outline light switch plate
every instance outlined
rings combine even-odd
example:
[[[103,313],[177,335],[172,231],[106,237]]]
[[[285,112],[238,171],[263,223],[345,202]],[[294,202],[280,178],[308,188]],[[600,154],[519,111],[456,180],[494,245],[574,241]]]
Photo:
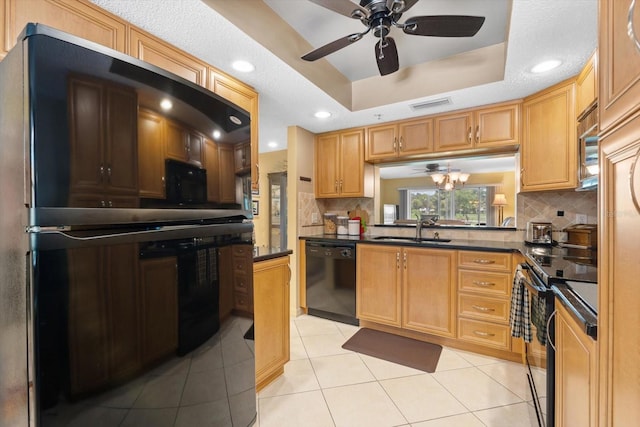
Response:
[[[314,212],[311,216],[311,220],[312,224],[315,224],[319,222],[318,213]]]
[[[587,222],[587,215],[583,214],[577,214],[576,217],[576,223],[579,224],[586,224]]]

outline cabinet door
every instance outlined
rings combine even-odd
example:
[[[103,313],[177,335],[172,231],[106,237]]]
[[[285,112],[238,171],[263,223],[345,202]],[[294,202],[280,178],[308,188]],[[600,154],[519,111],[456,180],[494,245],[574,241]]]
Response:
[[[401,280],[402,276],[400,259],[402,248],[393,246],[379,245],[357,245],[357,260],[356,311],[357,317],[361,320],[365,320],[397,327],[401,327]]]
[[[211,202],[218,202],[220,199],[220,168],[218,146],[214,141],[205,138],[204,143],[204,166],[207,172],[207,200]]]
[[[138,190],[137,107],[137,95],[132,89],[108,86],[106,92],[106,144],[105,148],[106,178],[109,194],[121,194],[138,195]]]
[[[339,156],[338,149],[340,142],[340,136],[337,132],[332,134],[317,136],[315,144],[315,191],[316,197],[337,197],[339,194],[338,184],[339,176],[339,164],[338,166]]]
[[[475,147],[478,148],[520,144],[519,135],[520,128],[519,124],[520,108],[519,103],[505,106],[497,106],[492,108],[482,109],[475,112]]]
[[[556,302],[556,328],[555,339],[556,351],[555,366],[556,370],[555,389],[556,398],[555,425],[559,427],[579,426],[592,427],[597,426],[597,407],[595,398],[597,369],[596,364],[596,343],[582,331],[577,323],[560,303]]]
[[[404,247],[402,254],[402,270],[403,274],[402,297],[402,328],[448,337],[455,337],[456,289],[456,251],[450,250],[439,250]]]
[[[433,151],[433,119],[421,119],[402,122],[398,123],[399,139],[398,149],[400,157],[429,153]]]
[[[596,68],[597,56],[595,52],[582,69],[576,80],[576,113],[579,117],[597,98],[597,87]]]
[[[106,174],[106,167],[103,156],[104,138],[104,114],[103,107],[104,89],[103,85],[96,81],[84,80],[71,78],[69,82],[69,98],[71,161],[70,185],[72,193],[86,192],[91,193],[102,193],[105,184]]]
[[[165,127],[164,131],[165,139],[165,150],[167,157],[177,160],[185,162],[187,161],[187,157],[188,135],[185,129],[177,123],[169,120],[165,120]]]
[[[434,138],[435,142],[435,152],[468,149],[473,148],[472,127],[472,113],[466,112],[464,113],[458,113],[440,116],[435,118],[435,134]]]
[[[253,271],[254,303],[255,347],[256,389],[258,390],[265,386],[276,375],[282,371],[284,365],[289,359],[290,326],[289,313],[289,282],[291,275],[287,257],[255,263]]]
[[[120,18],[88,2],[83,2],[75,0],[59,0],[55,1],[45,0],[5,0],[0,3],[3,8],[0,17],[5,17],[0,24],[0,39],[3,43],[0,47],[0,59],[14,46],[19,35],[27,23],[32,22],[41,23],[111,48],[126,53],[126,22]],[[2,12],[6,12],[5,16]]]
[[[150,35],[132,28],[130,29],[130,55],[171,72],[185,79],[201,86],[207,87],[207,68],[206,64],[193,57]]]
[[[164,155],[163,132],[163,121],[162,117],[150,111],[140,109],[138,116],[138,173],[139,193],[140,197],[165,199],[165,172]]]
[[[640,417],[640,369],[640,348],[638,338],[640,315],[637,304],[640,299],[640,287],[636,285],[640,276],[640,264],[637,257],[640,252],[640,240],[636,236],[640,225],[640,115],[636,113],[630,121],[626,121],[601,139],[600,205],[599,210],[598,274],[599,278],[598,332],[600,384],[600,426],[618,426],[635,425]]]
[[[398,156],[398,128],[395,123],[371,127],[367,128],[366,160],[369,161],[384,159],[394,158]]]
[[[175,352],[178,341],[177,260],[174,256],[166,258],[148,259],[140,261],[140,286],[142,306],[142,359],[144,364],[151,363]]]
[[[340,154],[339,192],[341,197],[362,197],[364,192],[364,130],[357,130],[342,133],[340,139]]]
[[[218,147],[219,169],[220,197],[219,203],[236,203],[236,192],[234,166],[234,151],[232,146],[221,144]]]
[[[602,133],[614,125],[620,122],[638,109],[638,101],[640,97],[640,52],[638,44],[640,39],[640,9],[636,1],[634,9],[629,10],[633,0],[601,0],[599,10],[599,23],[600,27],[598,48],[600,60],[599,69],[599,112],[600,132]],[[633,38],[629,35],[629,31],[633,33]]]
[[[574,82],[557,85],[549,90],[525,100],[523,107],[523,139],[521,147],[521,191],[572,189],[577,186],[577,146],[574,101]]]
[[[140,321],[139,317],[140,297],[138,293],[137,273],[138,265],[138,245],[134,243],[113,246],[106,249],[105,266],[107,312],[109,345],[109,382],[117,382],[122,379],[129,377],[141,367],[140,329]]]
[[[251,160],[251,148],[250,143],[243,143],[235,146],[234,153],[235,151],[235,174],[244,174],[250,172]]]

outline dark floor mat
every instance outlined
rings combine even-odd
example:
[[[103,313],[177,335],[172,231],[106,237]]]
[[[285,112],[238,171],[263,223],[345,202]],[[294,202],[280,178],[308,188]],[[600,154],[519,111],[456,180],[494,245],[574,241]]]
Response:
[[[347,341],[343,344],[343,348],[378,358],[431,373],[435,371],[442,350],[442,346],[395,335],[366,328],[362,328]]]

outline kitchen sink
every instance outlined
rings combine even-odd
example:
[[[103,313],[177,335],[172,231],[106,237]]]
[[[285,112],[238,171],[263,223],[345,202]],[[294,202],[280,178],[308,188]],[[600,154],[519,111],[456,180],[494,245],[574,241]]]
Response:
[[[433,238],[419,238],[395,236],[378,236],[373,238],[375,240],[405,242],[421,243],[424,242],[434,243],[432,242],[439,243],[446,243],[451,241],[451,239]]]

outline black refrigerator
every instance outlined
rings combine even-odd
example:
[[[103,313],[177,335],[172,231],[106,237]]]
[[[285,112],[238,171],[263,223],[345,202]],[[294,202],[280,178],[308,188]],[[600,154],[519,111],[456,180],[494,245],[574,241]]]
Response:
[[[0,64],[0,426],[173,425],[198,425],[201,420],[215,421],[216,425],[245,426],[255,423],[255,368],[251,318],[232,315],[223,318],[219,311],[220,292],[231,285],[220,271],[225,262],[222,248],[231,245],[252,245],[252,214],[247,209],[241,178],[237,177],[236,203],[218,201],[214,190],[221,172],[214,160],[215,147],[245,142],[249,137],[250,114],[218,96],[175,75],[121,53],[38,24],[28,24],[17,43]]]

